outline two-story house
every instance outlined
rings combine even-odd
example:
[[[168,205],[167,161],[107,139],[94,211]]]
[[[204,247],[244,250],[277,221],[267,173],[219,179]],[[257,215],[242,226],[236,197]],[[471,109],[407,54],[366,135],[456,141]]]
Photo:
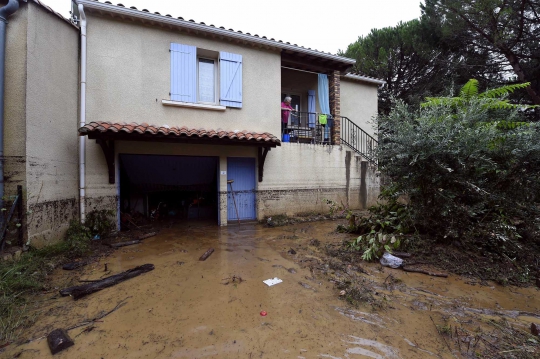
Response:
[[[146,216],[165,216],[178,219],[205,219],[221,225],[281,214],[293,215],[305,212],[326,212],[328,199],[355,208],[365,208],[376,201],[379,186],[375,166],[370,165],[369,151],[375,144],[373,130],[368,122],[377,112],[377,88],[383,81],[347,73],[354,60],[253,34],[108,2],[73,0],[72,22],[62,19],[37,1],[30,1],[9,19],[7,55],[26,59],[26,68],[20,69],[13,64],[7,67],[7,85],[24,93],[24,106],[5,126],[12,126],[7,135],[6,165],[8,173],[7,188],[23,183],[28,214],[26,236],[37,244],[60,237],[71,218],[83,218],[92,209],[114,210],[121,228],[121,213],[140,213]],[[17,108],[20,97],[12,94],[6,98],[6,112]],[[282,101],[289,96],[294,111],[282,110]],[[19,78],[19,71],[27,71],[27,80]]]

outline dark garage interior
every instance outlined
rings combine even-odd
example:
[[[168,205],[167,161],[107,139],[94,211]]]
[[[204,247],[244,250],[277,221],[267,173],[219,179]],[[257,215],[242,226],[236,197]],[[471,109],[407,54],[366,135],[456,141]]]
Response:
[[[159,155],[122,154],[119,156],[120,162],[120,200],[122,213],[128,213],[132,216],[143,216],[152,221],[175,220],[218,220],[218,191],[219,187],[218,178],[219,157]]]

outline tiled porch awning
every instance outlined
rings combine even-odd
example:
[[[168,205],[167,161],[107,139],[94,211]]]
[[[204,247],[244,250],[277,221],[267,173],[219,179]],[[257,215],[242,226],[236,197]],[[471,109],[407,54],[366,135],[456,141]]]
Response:
[[[156,126],[143,123],[115,123],[99,121],[94,121],[78,129],[79,136],[86,136],[90,139],[95,139],[102,149],[107,163],[109,176],[109,183],[115,184],[115,140],[163,142],[220,145],[252,146],[257,147],[258,169],[259,183],[263,180],[264,163],[269,150],[274,147],[282,145],[280,139],[269,133],[260,133],[244,131],[228,131],[220,130],[192,129],[185,127]]]
[[[169,142],[203,144],[244,145],[262,147],[273,147],[280,146],[281,142],[279,138],[269,133],[260,133],[244,131],[231,131],[204,129],[192,129],[185,127],[156,126],[145,123],[115,123],[99,121],[94,121],[78,129],[79,135],[83,136],[87,135],[91,139],[116,140],[134,140],[164,142]]]

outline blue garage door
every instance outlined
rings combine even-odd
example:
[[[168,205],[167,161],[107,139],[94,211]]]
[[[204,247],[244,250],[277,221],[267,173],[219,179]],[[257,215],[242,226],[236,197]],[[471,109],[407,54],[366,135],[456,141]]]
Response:
[[[247,158],[229,157],[227,160],[227,180],[233,180],[232,186],[234,193],[234,200],[231,191],[231,185],[227,183],[228,191],[228,206],[227,210],[228,216],[228,221],[232,221],[237,220],[237,212],[240,220],[256,220],[256,205],[255,188],[256,184],[255,177],[255,158]],[[233,201],[236,201],[237,210]]]

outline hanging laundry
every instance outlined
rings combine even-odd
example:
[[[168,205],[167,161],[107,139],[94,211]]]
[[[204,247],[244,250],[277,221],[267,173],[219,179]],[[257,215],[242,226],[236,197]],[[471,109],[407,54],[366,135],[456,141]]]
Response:
[[[321,125],[326,125],[327,123],[328,116],[325,114],[319,114],[318,118],[320,126]]]

